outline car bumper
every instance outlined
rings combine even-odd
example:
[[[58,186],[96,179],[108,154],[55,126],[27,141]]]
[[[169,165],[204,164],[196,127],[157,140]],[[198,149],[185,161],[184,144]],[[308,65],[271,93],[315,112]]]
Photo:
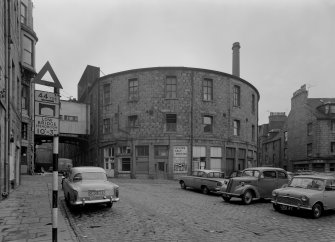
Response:
[[[272,203],[276,205],[280,205],[285,206],[289,208],[303,209],[306,210],[312,210],[312,208],[308,206],[302,205],[296,205],[280,202],[278,202],[274,200],[271,200]]]
[[[119,200],[119,198],[105,198],[105,199],[89,200],[84,199],[75,201],[74,202],[70,202],[72,206],[73,205],[78,205],[93,204],[97,204],[118,202]]]
[[[220,191],[219,194],[223,195],[221,196],[230,197],[236,197],[241,198],[242,194],[231,193],[225,192]]]

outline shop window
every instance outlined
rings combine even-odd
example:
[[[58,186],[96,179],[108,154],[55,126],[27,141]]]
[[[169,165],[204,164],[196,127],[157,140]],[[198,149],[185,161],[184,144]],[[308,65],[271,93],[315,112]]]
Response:
[[[131,169],[130,170],[131,165],[130,162],[130,158],[122,158],[121,161],[121,171],[130,171]]]

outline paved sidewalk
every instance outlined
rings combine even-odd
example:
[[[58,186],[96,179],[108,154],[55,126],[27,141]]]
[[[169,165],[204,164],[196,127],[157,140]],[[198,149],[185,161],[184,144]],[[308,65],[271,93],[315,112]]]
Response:
[[[10,193],[9,197],[0,201],[0,242],[15,241],[23,242],[30,241],[36,241],[40,242],[45,241],[52,241],[52,173],[44,175],[21,175],[21,185]],[[59,200],[58,205],[58,232],[57,237],[58,241],[67,242],[75,242],[79,241],[72,229],[67,219],[62,206],[62,204]],[[62,191],[59,187],[59,197],[62,197]]]

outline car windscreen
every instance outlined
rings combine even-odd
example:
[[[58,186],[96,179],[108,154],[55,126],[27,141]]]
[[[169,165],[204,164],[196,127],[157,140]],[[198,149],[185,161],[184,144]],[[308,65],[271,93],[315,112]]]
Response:
[[[321,179],[311,178],[302,178],[294,177],[291,181],[289,185],[289,187],[293,187],[300,188],[316,190],[322,190],[324,189],[325,181]]]
[[[81,177],[82,182],[83,181],[94,180],[107,180],[106,174],[102,172],[82,172],[84,173],[76,174],[75,177]]]

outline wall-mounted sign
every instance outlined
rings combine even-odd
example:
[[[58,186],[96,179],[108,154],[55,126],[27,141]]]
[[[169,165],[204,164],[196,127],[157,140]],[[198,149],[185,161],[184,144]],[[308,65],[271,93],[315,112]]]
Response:
[[[45,117],[35,116],[35,134],[40,135],[53,136],[58,134],[59,132],[59,121],[57,118]]]
[[[173,149],[173,157],[187,157],[187,146],[174,146]]]
[[[54,94],[56,93],[42,91],[38,90],[36,90],[35,93],[35,101],[39,102],[43,102],[59,104],[59,95]]]

